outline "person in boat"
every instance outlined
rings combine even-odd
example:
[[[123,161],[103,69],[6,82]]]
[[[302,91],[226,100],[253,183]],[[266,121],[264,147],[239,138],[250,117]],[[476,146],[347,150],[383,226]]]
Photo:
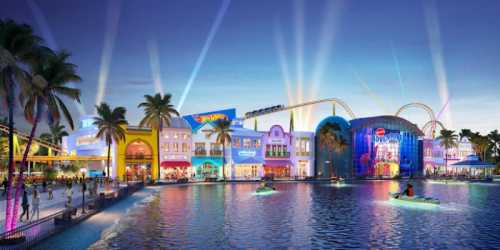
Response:
[[[409,197],[413,197],[414,195],[414,190],[412,184],[408,183],[406,188],[403,192],[396,196],[396,198],[399,198],[399,195],[404,195]]]
[[[274,190],[275,190],[275,189],[272,184],[266,181],[264,181],[261,183],[261,187],[263,188],[268,187],[266,188],[270,188]]]

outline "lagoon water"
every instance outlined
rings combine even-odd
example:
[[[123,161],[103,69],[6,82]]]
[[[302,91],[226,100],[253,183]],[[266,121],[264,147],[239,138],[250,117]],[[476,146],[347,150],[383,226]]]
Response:
[[[394,192],[405,186],[406,182],[390,181],[361,181],[354,183],[339,185],[324,183],[276,183],[278,192],[268,195],[256,195],[254,191],[258,184],[250,183],[226,184],[200,184],[164,187],[149,200],[134,208],[98,241],[92,245],[90,249],[185,249],[284,248],[288,247],[305,249],[358,248],[437,248],[441,249],[474,248],[490,249],[500,246],[500,183],[455,185],[435,184],[424,182],[413,183],[417,194],[435,197],[443,203],[437,207],[400,204],[389,200],[388,192]]]

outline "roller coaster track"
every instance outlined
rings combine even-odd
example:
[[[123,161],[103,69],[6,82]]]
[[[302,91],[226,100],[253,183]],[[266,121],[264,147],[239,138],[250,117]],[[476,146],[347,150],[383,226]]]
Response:
[[[34,141],[41,146],[52,149],[52,150],[57,152],[61,152],[62,150],[60,146],[47,141],[39,138],[34,137],[33,140]],[[22,132],[16,129],[14,129],[14,132],[20,139],[27,140],[29,139],[29,134]],[[2,124],[0,124],[0,131],[6,133],[8,133],[8,126],[6,126]]]
[[[438,120],[436,118],[434,111],[428,105],[421,103],[409,103],[399,108],[395,115],[396,116],[400,116],[402,112],[408,109],[413,108],[418,108],[422,109],[427,112],[428,115],[430,120],[426,123],[423,126],[421,130],[425,133],[429,128],[431,128],[430,133],[430,137],[434,138],[436,127],[438,125],[439,125],[441,129],[445,129],[445,126]]]
[[[343,101],[337,98],[326,98],[328,99],[323,99],[312,101],[302,103],[294,105],[288,106],[280,105],[273,107],[265,109],[253,111],[245,113],[244,119],[248,119],[253,118],[260,116],[294,109],[317,104],[328,102],[340,105],[347,113],[351,118],[352,119],[356,118],[350,107]]]

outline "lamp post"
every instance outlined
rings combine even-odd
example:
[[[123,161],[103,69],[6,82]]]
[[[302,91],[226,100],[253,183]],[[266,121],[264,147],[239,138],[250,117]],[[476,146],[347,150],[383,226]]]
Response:
[[[80,171],[82,174],[82,192],[82,214],[85,214],[85,193],[87,188],[86,185],[86,179],[85,175],[87,171],[87,169],[85,168],[81,168]]]
[[[127,188],[128,186],[128,176],[129,166],[126,166],[126,173],[125,177]]]

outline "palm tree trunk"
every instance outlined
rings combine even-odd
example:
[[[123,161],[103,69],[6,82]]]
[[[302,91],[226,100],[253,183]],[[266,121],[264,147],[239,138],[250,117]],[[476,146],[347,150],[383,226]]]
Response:
[[[223,181],[227,180],[226,179],[225,172],[225,143],[222,143],[222,170]]]
[[[19,206],[22,189],[22,185],[24,182],[24,176],[23,174],[25,170],[27,164],[27,160],[28,154],[36,132],[37,127],[41,117],[43,111],[43,107],[40,101],[37,101],[36,112],[35,120],[34,120],[31,132],[25,149],[20,167],[18,181],[16,185],[16,188],[14,204],[14,209],[12,215],[11,228],[15,228],[17,223],[17,215],[19,210]]]
[[[447,156],[448,149],[446,147],[445,152],[445,157],[444,155],[445,164],[445,175],[446,177],[448,173],[447,171],[448,163],[447,165],[448,161]]]
[[[7,99],[8,111],[8,158],[8,183],[6,189],[7,196],[6,205],[6,209],[4,230],[9,231],[12,229],[11,224],[12,218],[11,214],[12,206],[12,197],[11,190],[13,182],[15,169],[14,154],[14,145],[13,141],[14,135],[14,121],[13,117],[14,113],[14,85],[12,79],[6,75],[5,80],[8,87]],[[9,75],[7,71],[7,75]]]
[[[109,142],[108,146],[107,155],[107,176],[109,180],[110,177],[110,153],[111,145]]]
[[[160,159],[160,131],[162,128],[161,124],[159,130],[157,130],[157,161],[158,159],[157,166],[158,170],[157,171],[157,182],[161,181],[160,180],[160,166],[161,168]]]

